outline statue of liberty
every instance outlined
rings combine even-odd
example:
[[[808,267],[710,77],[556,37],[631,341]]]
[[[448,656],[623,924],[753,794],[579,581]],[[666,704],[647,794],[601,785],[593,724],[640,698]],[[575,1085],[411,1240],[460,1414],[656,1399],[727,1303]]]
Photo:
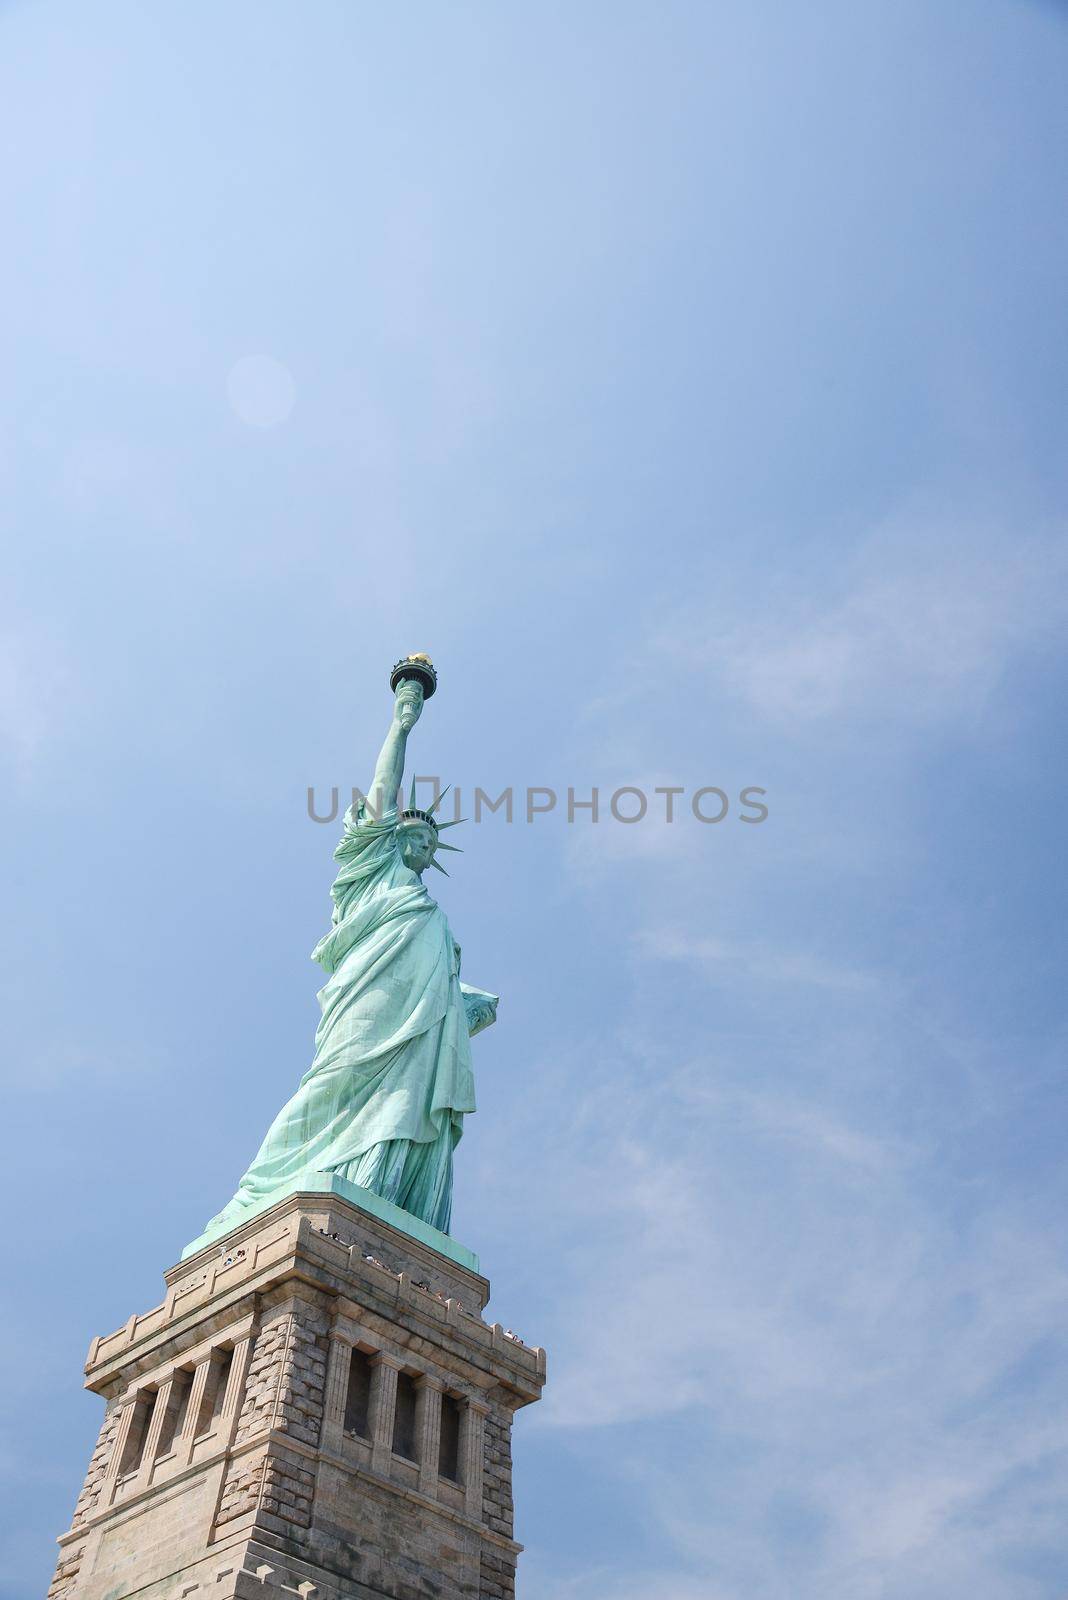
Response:
[[[414,809],[414,785],[408,810],[399,804],[407,740],[438,680],[428,656],[414,655],[397,664],[390,678],[395,697],[392,722],[379,756],[369,797],[349,808],[335,858],[340,866],[332,888],[332,925],[311,954],[326,972],[313,1062],[294,1095],[277,1116],[228,1206],[207,1225],[209,1233],[232,1229],[282,1190],[292,1190],[305,1175],[331,1173],[377,1194],[447,1234],[451,1215],[453,1156],[467,1114],[475,1110],[469,1037],[495,1020],[497,997],[459,983],[460,953],[444,913],[420,881],[439,850],[454,850],[439,835],[454,823],[438,823],[431,810]]]

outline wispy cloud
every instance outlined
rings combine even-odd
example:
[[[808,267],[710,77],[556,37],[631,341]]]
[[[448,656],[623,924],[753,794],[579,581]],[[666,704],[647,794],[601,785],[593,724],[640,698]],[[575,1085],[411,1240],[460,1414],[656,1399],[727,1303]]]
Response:
[[[688,1577],[671,1568],[645,1568],[623,1572],[605,1565],[587,1569],[563,1579],[539,1570],[535,1562],[522,1568],[523,1582],[542,1600],[734,1600],[729,1590],[706,1579]]]
[[[553,1267],[561,1325],[543,1330],[552,1357],[552,1383],[530,1426],[580,1435],[600,1474],[621,1474],[620,1493],[633,1493],[677,1552],[677,1567],[656,1573],[653,1593],[699,1600],[745,1600],[764,1595],[800,1600],[847,1593],[865,1600],[974,1592],[1004,1600],[1044,1594],[1012,1569],[1010,1523],[1044,1538],[1053,1485],[1068,1493],[1068,1422],[1058,1401],[1058,1363],[1037,1359],[1063,1343],[1068,1283],[1056,1232],[1007,1200],[974,1207],[962,1228],[955,1185],[941,1181],[941,1132],[920,1143],[882,1108],[860,1122],[836,1104],[834,1086],[812,1084],[808,1096],[762,1072],[760,1085],[738,1087],[735,1072],[694,1059],[682,1066],[639,1048],[640,1062],[615,1039],[601,1064],[584,1062],[586,1090],[576,1098],[573,1063],[539,1078],[545,1105],[571,1102],[542,1179],[539,1223]],[[602,1566],[545,1587],[547,1595],[629,1600],[644,1578]],[[684,1420],[688,1449],[639,1448],[637,1429],[654,1429],[674,1418]],[[962,1117],[975,1114],[961,1067]],[[865,1043],[871,1056],[881,1048],[875,1028]]]
[[[1062,532],[1022,536],[1018,530],[960,524],[959,518],[922,512],[902,514],[860,544],[837,575],[819,571],[782,585],[767,595],[760,622],[731,616],[719,602],[706,603],[700,616],[688,606],[658,638],[659,647],[672,658],[714,669],[725,688],[756,713],[783,723],[851,716],[880,716],[912,724],[978,712],[1020,653],[1044,646],[1068,610],[1068,541]]]
[[[552,1125],[538,1215],[562,1315],[540,1333],[551,1351],[551,1386],[531,1426],[581,1440],[584,1457],[650,1516],[677,1562],[651,1573],[599,1565],[538,1587],[551,1596],[622,1600],[639,1591],[692,1600],[911,1600],[981,1592],[985,1600],[1050,1600],[1038,1569],[1060,1540],[1055,1507],[1068,1493],[1068,1427],[1059,1395],[1068,1365],[1068,1283],[1049,1190],[1006,1181],[1005,1138],[1028,1146],[1013,1083],[975,1010],[973,979],[988,955],[978,931],[965,982],[943,936],[956,921],[917,869],[931,843],[914,823],[902,843],[893,814],[919,751],[976,726],[1013,692],[1013,675],[1058,650],[1068,591],[1068,544],[1060,531],[1034,534],[929,512],[901,515],[860,542],[836,572],[796,572],[754,600],[707,593],[681,607],[629,663],[613,725],[625,732],[599,751],[611,771],[662,772],[674,749],[682,772],[760,782],[751,757],[767,747],[781,799],[766,830],[591,830],[602,837],[570,841],[578,893],[605,894],[611,869],[634,864],[619,938],[630,981],[609,1034],[541,1078],[532,1118]],[[869,779],[870,729],[893,735]]]
[[[704,1083],[691,1087],[685,1098],[703,1106],[711,1113],[730,1119],[732,1125],[748,1124],[751,1129],[794,1144],[811,1154],[837,1160],[868,1174],[888,1173],[894,1166],[910,1159],[914,1149],[901,1139],[878,1137],[850,1125],[841,1118],[820,1107],[783,1094],[722,1090]]]
[[[888,980],[880,974],[838,964],[807,950],[789,950],[762,942],[733,942],[725,938],[695,937],[684,928],[661,927],[640,932],[636,941],[642,954],[655,959],[681,963],[713,975],[726,974],[735,979],[740,975],[755,983],[792,984],[836,991],[874,993],[887,988]]]

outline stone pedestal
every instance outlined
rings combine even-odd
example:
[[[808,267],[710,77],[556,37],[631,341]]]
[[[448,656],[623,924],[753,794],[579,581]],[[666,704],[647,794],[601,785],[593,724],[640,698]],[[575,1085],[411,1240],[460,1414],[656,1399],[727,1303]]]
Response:
[[[428,1229],[418,1239],[356,1200],[361,1191],[335,1184],[333,1192],[292,1194],[167,1272],[165,1302],[91,1345],[86,1384],[107,1401],[104,1422],[50,1591],[50,1600],[269,1600],[271,1593],[323,1600],[511,1600],[519,1546],[513,1539],[510,1435],[514,1411],[538,1399],[545,1376],[545,1356],[481,1317],[490,1289],[469,1253]]]

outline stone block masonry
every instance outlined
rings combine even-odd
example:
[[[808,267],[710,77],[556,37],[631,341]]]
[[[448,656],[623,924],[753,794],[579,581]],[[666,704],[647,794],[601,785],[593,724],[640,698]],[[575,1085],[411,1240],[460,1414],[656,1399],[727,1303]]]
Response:
[[[271,1593],[321,1600],[513,1600],[519,1546],[514,1539],[511,1463],[512,1422],[516,1411],[538,1399],[545,1379],[545,1355],[483,1319],[490,1286],[478,1273],[337,1193],[293,1194],[165,1274],[166,1300],[91,1345],[85,1383],[107,1403],[103,1423],[49,1593],[50,1600],[266,1600]]]

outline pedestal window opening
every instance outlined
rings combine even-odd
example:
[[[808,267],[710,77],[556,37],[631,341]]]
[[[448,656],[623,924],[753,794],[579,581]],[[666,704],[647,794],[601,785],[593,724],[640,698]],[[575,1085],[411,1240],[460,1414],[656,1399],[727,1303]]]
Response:
[[[446,1393],[441,1396],[441,1412],[438,1467],[439,1475],[455,1483],[460,1482],[460,1451],[461,1403],[457,1398]]]
[[[399,1372],[397,1376],[397,1385],[392,1446],[393,1453],[412,1461],[416,1460],[415,1440],[417,1392],[414,1378],[409,1373]]]
[[[370,1404],[373,1368],[371,1360],[367,1353],[355,1347],[351,1352],[344,1416],[344,1430],[369,1440],[371,1436],[370,1415]]]

